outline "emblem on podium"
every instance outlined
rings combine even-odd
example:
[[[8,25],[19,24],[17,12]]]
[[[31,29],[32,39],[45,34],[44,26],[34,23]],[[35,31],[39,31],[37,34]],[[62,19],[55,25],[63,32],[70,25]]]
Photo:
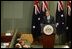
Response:
[[[51,35],[52,34],[54,30],[52,26],[50,25],[45,25],[43,29],[44,34],[49,35]]]
[[[42,44],[44,48],[53,48],[54,47],[55,37],[55,25],[53,24],[41,24],[41,34],[42,32],[41,40],[41,44]]]
[[[48,24],[43,24],[42,27],[41,31],[42,29],[42,31],[45,35],[49,35],[53,34],[55,30],[54,25]]]

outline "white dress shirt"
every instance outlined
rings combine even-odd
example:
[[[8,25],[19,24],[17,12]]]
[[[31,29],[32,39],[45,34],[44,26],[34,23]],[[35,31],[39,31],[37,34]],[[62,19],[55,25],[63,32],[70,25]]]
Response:
[[[50,15],[46,17],[48,18],[47,19],[48,23],[50,22]]]

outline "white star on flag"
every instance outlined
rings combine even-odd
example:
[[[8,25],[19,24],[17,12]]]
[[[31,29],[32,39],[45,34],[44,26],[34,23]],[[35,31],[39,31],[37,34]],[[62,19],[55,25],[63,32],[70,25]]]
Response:
[[[40,18],[37,19],[40,20]]]
[[[64,24],[64,22],[61,23]]]
[[[60,23],[56,23],[56,28],[59,24]]]
[[[65,28],[68,30],[68,27]]]
[[[32,27],[35,28],[35,26]]]
[[[60,16],[63,17],[63,14]]]

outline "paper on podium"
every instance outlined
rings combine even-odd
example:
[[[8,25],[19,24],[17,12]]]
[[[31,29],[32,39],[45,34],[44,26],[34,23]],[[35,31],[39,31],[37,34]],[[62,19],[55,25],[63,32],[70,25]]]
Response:
[[[11,33],[7,33],[4,35],[8,36],[12,36],[12,34]]]

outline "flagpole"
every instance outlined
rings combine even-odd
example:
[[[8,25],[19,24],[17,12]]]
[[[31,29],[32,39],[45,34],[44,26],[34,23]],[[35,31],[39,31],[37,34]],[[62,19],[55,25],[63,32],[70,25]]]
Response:
[[[14,19],[15,17],[12,18],[11,29],[12,31],[10,32],[14,32],[14,26],[15,28],[14,24],[15,26],[14,22],[15,20]]]

